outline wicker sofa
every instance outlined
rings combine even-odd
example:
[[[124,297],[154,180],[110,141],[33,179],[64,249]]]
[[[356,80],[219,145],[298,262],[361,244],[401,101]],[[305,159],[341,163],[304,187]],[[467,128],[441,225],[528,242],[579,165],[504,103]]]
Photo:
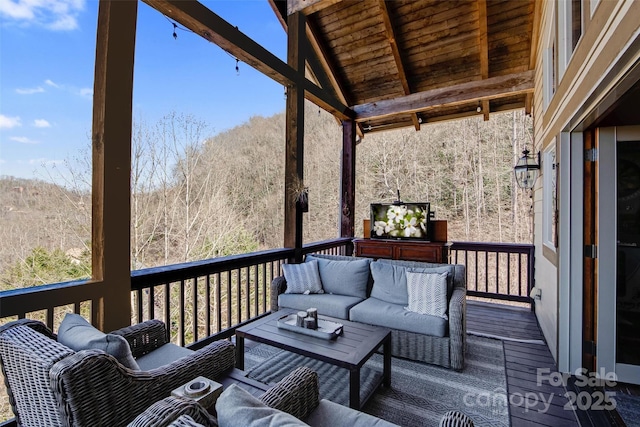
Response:
[[[466,295],[466,285],[465,266],[459,265],[426,263],[409,261],[381,260],[374,261],[368,258],[313,254],[306,257],[305,262],[318,261],[323,286],[330,281],[329,292],[304,294],[287,293],[287,282],[284,275],[276,277],[271,283],[271,310],[276,311],[281,307],[303,310],[314,306],[320,314],[352,321],[388,327],[392,330],[392,355],[460,370],[464,368]],[[406,278],[402,281],[406,271],[447,272],[449,283],[446,319],[410,312],[404,309],[406,305]],[[368,276],[364,277],[365,272],[368,265]]]
[[[347,425],[351,427],[392,427],[396,425],[374,416],[319,398],[318,374],[307,367],[299,367],[290,373],[258,399],[234,386],[227,388],[218,399],[216,406],[217,419],[213,418],[199,405],[195,402],[174,397],[168,397],[154,404],[132,421],[128,427],[150,427],[179,426],[204,427],[223,426],[274,426],[285,425],[289,427],[310,425],[319,427]],[[240,396],[241,400],[230,396]]]

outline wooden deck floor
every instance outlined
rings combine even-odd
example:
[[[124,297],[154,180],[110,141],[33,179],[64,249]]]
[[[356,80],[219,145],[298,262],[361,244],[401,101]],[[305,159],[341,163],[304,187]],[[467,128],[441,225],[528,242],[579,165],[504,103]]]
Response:
[[[513,307],[500,304],[492,304],[473,301],[467,301],[467,333],[503,339],[504,344],[511,427],[547,426],[552,427],[567,427],[580,426],[576,413],[568,407],[565,386],[551,386],[548,381],[538,382],[538,368],[548,369],[548,373],[557,372],[557,367],[541,332],[534,313],[528,309]],[[543,403],[543,399],[550,404]]]

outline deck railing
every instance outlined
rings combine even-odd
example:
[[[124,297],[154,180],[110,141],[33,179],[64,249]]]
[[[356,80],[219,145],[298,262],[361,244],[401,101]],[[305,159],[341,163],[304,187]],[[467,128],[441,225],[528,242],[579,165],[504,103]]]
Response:
[[[294,249],[275,249],[258,252],[139,270],[131,272],[132,290],[132,324],[156,317],[166,322],[171,332],[172,341],[182,345],[198,347],[213,339],[231,336],[237,327],[269,311],[269,289],[272,278],[281,274],[281,265],[296,256]],[[0,324],[12,320],[26,317],[40,320],[53,330],[66,312],[80,313],[86,316],[96,315],[96,307],[102,291],[99,285],[85,280],[0,292]],[[303,245],[302,253],[351,254],[353,245],[348,237]]]
[[[450,262],[456,264],[462,264],[466,266],[467,282],[467,295],[479,297],[528,303],[533,307],[532,300],[529,296],[530,292],[534,285],[535,248],[532,244],[460,242],[453,242],[450,251]]]

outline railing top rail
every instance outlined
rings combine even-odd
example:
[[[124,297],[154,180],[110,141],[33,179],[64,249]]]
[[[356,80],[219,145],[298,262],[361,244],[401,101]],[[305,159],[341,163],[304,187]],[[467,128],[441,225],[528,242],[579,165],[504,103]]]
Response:
[[[0,317],[6,317],[18,315],[24,312],[30,312],[39,310],[43,307],[58,306],[85,301],[101,297],[103,293],[101,290],[101,282],[94,282],[88,279],[30,287],[0,291]],[[73,292],[65,292],[63,291],[73,289]]]
[[[136,270],[131,272],[132,289],[139,289],[161,283],[169,283],[186,279],[252,266],[258,264],[290,258],[294,257],[294,249],[288,248],[279,248],[250,253],[203,260]],[[303,253],[332,248],[350,242],[351,238],[339,238],[325,241],[311,243],[303,246]]]
[[[478,251],[499,252],[522,253],[528,253],[536,247],[532,244],[522,243],[506,243],[484,242],[462,242],[454,241],[450,249],[453,250],[473,250]]]

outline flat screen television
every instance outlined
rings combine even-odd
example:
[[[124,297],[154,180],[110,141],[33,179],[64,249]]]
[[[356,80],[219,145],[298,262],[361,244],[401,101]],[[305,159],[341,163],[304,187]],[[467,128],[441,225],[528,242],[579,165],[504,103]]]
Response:
[[[371,204],[370,226],[370,237],[376,239],[407,239],[430,240],[430,219],[431,215],[430,208],[430,203],[415,203],[395,202],[393,203],[375,203]]]

